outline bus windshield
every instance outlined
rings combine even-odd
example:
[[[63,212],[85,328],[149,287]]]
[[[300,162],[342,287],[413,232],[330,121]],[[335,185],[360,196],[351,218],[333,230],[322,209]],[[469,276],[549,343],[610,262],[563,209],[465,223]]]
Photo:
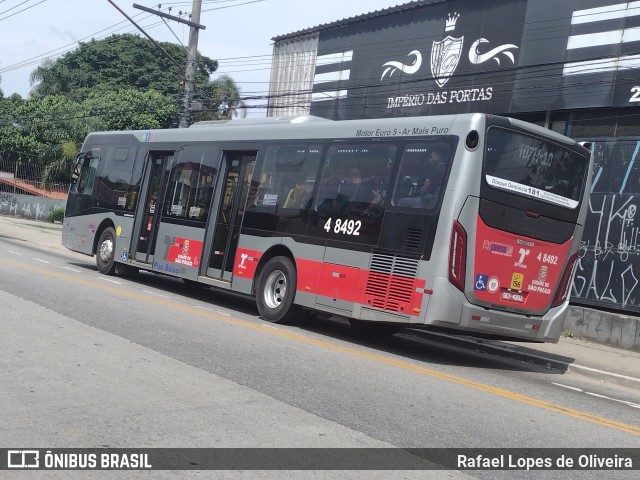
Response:
[[[588,162],[581,156],[564,148],[560,145],[553,142],[507,129],[492,126],[487,133],[485,160],[485,179],[488,185],[494,188],[510,191],[573,210],[579,205]]]

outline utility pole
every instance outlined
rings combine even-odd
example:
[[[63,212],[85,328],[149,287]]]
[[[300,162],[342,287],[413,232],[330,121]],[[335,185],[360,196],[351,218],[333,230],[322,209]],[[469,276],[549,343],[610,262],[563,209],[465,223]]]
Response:
[[[192,114],[191,105],[194,90],[196,67],[197,46],[198,42],[199,30],[196,26],[191,26],[190,29],[184,83],[184,99],[183,112],[180,123],[180,128],[187,128],[191,123]],[[191,21],[196,24],[200,24],[201,4],[202,0],[193,0]]]
[[[179,126],[181,128],[186,128],[191,124],[192,102],[194,92],[198,38],[200,29],[204,30],[206,27],[200,24],[201,4],[203,0],[193,0],[191,21],[184,20],[180,18],[157,11],[134,3],[133,7],[137,9],[179,22],[190,26],[189,42],[187,50],[187,56],[184,81],[184,87],[183,110]]]

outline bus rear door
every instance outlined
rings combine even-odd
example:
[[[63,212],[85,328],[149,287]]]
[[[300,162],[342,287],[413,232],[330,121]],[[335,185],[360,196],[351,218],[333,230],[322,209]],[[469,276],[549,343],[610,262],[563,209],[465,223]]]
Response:
[[[233,268],[240,233],[240,229],[246,204],[252,200],[256,192],[249,187],[254,186],[251,181],[258,151],[224,151],[222,163],[224,170],[224,176],[223,191],[218,196],[219,205],[213,231],[213,240],[208,260],[206,275],[210,278],[230,282],[232,278]]]

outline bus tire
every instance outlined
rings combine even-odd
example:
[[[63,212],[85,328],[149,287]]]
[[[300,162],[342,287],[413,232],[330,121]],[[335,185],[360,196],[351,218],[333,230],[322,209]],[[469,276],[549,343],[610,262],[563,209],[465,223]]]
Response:
[[[361,335],[372,337],[381,337],[393,335],[400,332],[405,326],[401,324],[372,322],[355,319],[348,319],[353,329]]]
[[[256,294],[256,302],[258,310],[262,318],[273,323],[285,323],[289,324],[296,323],[300,318],[302,310],[292,303],[295,297],[297,281],[297,273],[294,265],[288,257],[278,256],[269,260],[260,273],[258,280]]]
[[[107,227],[102,233],[98,241],[96,251],[96,264],[100,273],[107,275],[113,275],[116,267],[115,260],[115,230],[111,227]]]

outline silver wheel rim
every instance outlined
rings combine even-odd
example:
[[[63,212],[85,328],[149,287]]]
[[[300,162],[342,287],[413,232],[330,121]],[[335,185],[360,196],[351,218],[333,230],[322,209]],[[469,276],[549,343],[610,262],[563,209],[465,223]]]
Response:
[[[278,308],[282,303],[286,297],[287,293],[287,280],[285,275],[281,270],[276,270],[271,272],[266,281],[263,296],[264,301],[267,306],[272,309]]]
[[[101,243],[100,247],[99,254],[101,262],[108,263],[112,257],[113,253],[113,241],[111,238],[107,238]]]

